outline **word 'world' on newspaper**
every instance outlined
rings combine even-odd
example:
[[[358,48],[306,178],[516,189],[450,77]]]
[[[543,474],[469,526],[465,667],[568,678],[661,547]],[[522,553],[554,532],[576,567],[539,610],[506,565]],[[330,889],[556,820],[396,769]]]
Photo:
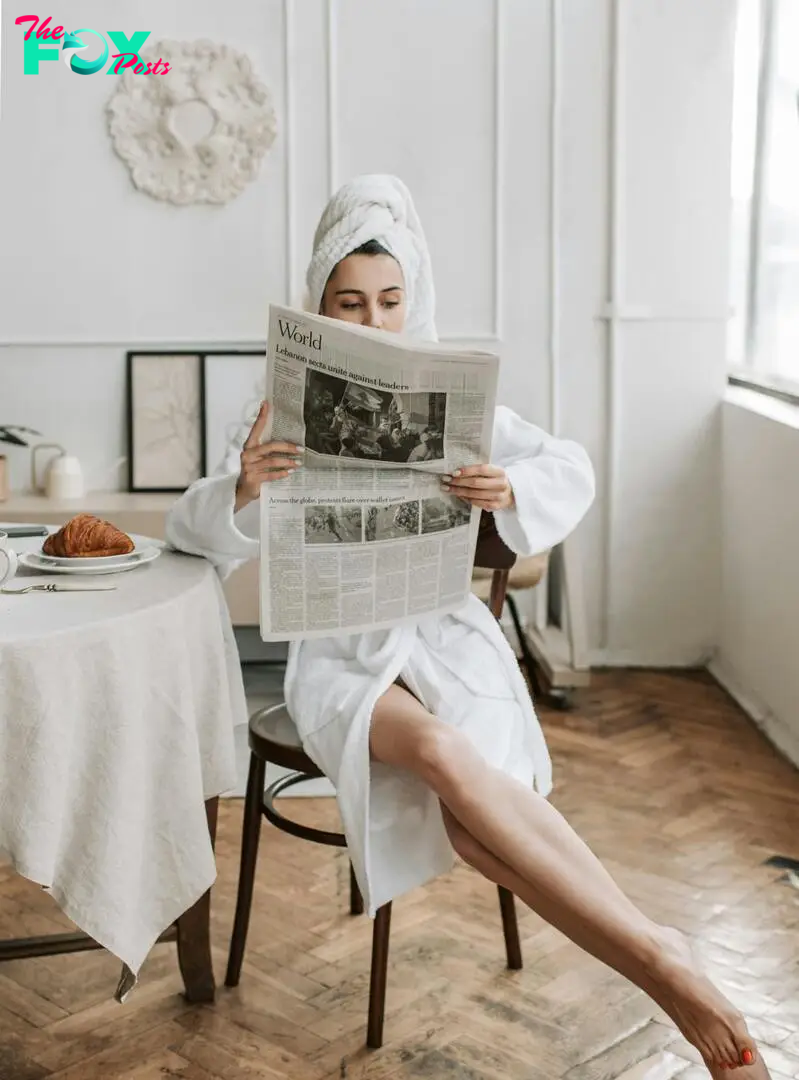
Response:
[[[400,336],[272,305],[269,313],[266,395],[271,404],[269,424],[263,440],[286,440],[305,448],[303,467],[286,479],[265,484],[261,493],[260,624],[264,641],[281,641],[370,631],[457,609],[468,599],[480,511],[441,490],[441,476],[461,466],[489,462],[499,363],[498,356],[407,339]]]

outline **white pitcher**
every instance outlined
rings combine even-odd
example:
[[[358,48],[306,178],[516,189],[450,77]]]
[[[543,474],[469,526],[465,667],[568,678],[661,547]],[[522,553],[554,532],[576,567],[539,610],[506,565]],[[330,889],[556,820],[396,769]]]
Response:
[[[57,444],[39,444],[33,448],[31,456],[32,486],[34,491],[44,493],[49,499],[81,499],[85,493],[84,479],[80,463],[76,457],[67,455],[63,447]],[[37,467],[37,453],[44,449],[56,450],[60,453],[47,465],[44,475],[44,482],[40,480]]]
[[[8,545],[8,534],[0,530],[0,588],[13,578],[17,570],[18,564],[17,555]]]

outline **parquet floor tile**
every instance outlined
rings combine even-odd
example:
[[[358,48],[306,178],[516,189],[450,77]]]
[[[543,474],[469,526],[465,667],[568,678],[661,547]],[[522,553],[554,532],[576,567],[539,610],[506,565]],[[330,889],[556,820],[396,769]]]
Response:
[[[0,965],[0,1080],[576,1080],[693,1080],[705,1075],[696,1053],[645,995],[585,955],[532,912],[519,906],[525,969],[506,972],[495,888],[464,866],[395,903],[384,1048],[372,1053],[363,1047],[371,938],[369,920],[349,917],[346,854],[305,844],[264,826],[247,957],[241,985],[234,992],[221,988],[214,1007],[191,1007],[182,1000],[173,946],[158,946],[145,966],[139,986],[123,1007],[111,1000],[118,973],[114,959],[99,951]],[[677,926],[694,937],[712,974],[746,1014],[776,1080],[799,1080],[799,893],[781,870],[762,865],[772,853],[799,858],[799,773],[776,753],[714,682],[703,673],[600,672],[572,714],[542,713],[556,768],[554,801],[639,905],[654,917]],[[219,876],[213,905],[214,961],[221,982],[235,899],[242,803],[228,800],[221,806],[218,843]],[[45,893],[0,865],[0,935],[58,932],[68,925]],[[295,800],[291,810],[305,820],[335,827],[335,807],[330,800]]]

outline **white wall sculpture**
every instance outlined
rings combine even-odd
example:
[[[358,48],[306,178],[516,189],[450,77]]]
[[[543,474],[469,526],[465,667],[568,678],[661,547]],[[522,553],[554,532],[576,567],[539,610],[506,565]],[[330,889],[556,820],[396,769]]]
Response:
[[[241,193],[256,176],[262,159],[276,137],[277,123],[269,92],[253,72],[249,57],[227,46],[204,40],[189,42],[163,40],[141,52],[142,59],[154,62],[160,58],[171,65],[167,74],[137,74],[131,69],[123,71],[107,107],[109,129],[115,151],[129,167],[134,186],[155,198],[181,205],[201,203],[225,204]]]

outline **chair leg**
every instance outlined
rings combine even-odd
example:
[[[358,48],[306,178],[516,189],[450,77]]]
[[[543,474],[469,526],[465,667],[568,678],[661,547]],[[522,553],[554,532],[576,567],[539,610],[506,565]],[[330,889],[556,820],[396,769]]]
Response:
[[[385,1011],[391,912],[391,901],[379,908],[374,919],[367,1037],[367,1048],[378,1049],[382,1046]]]
[[[354,916],[362,915],[364,912],[364,903],[355,875],[351,862],[349,866],[350,878],[350,913]]]
[[[506,600],[518,639],[522,655],[522,661],[530,681],[534,698],[543,698],[543,690],[536,662],[531,652],[522,626],[517,604],[513,596],[509,592],[506,596]]]
[[[507,959],[507,967],[512,970],[520,970],[523,966],[521,947],[519,936],[517,916],[513,892],[502,886],[498,886],[499,897]]]
[[[234,926],[231,939],[225,985],[234,988],[239,982],[249,924],[262,816],[266,768],[266,762],[255,755],[251,754],[244,810],[239,881]]]

